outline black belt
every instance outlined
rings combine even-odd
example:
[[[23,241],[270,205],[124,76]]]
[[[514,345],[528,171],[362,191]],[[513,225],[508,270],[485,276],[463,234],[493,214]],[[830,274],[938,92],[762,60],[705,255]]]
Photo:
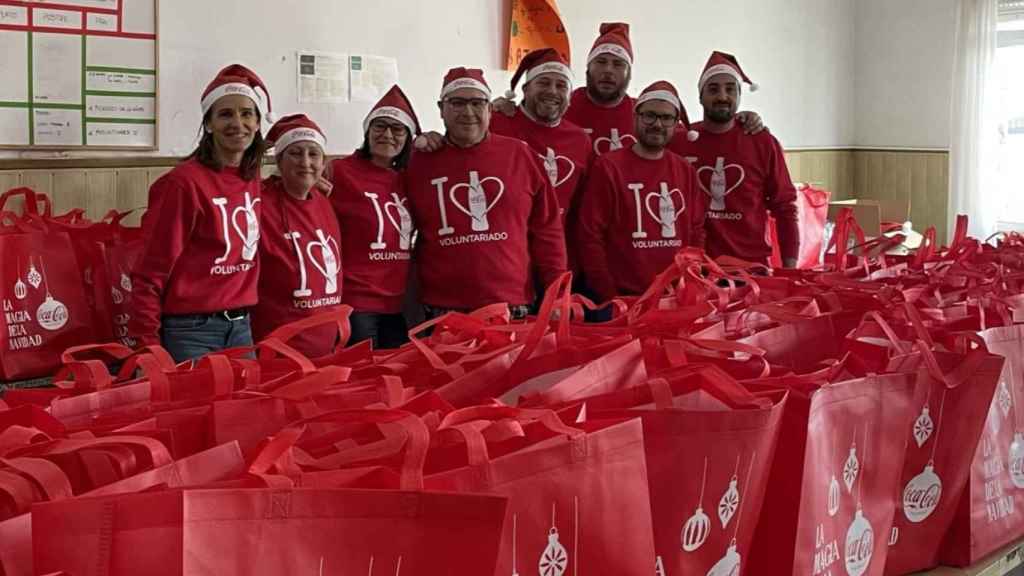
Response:
[[[181,317],[198,317],[207,318],[211,317],[222,318],[232,322],[244,320],[248,316],[249,312],[249,308],[238,308],[236,309],[223,310],[206,313],[168,315],[166,316]]]

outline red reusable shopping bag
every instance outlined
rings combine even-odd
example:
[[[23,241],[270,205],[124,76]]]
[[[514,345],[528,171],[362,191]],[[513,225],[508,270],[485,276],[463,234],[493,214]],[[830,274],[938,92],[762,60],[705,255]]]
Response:
[[[797,200],[796,200],[800,245],[797,268],[804,269],[816,268],[822,264],[823,242],[831,192],[804,183],[796,183]],[[769,244],[772,248],[771,266],[779,269],[782,265],[781,250],[779,246],[776,220],[769,215],[767,230]]]
[[[851,576],[884,575],[889,536],[898,499],[903,490],[900,483],[912,414],[914,375],[895,374],[852,380],[823,387],[812,396],[807,426],[807,437],[800,490],[796,541],[770,541],[781,551],[795,547],[792,571],[786,570],[784,565],[759,567],[767,573],[802,575],[844,571]],[[767,528],[758,535],[769,539],[773,519],[761,518]]]
[[[902,494],[888,542],[890,546],[884,574],[895,576],[925,570],[938,565],[942,543],[959,505],[959,497],[968,483],[974,450],[980,437],[997,382],[1002,371],[1003,359],[979,348],[965,355],[942,352],[933,353],[919,342],[917,353],[895,359],[889,366],[890,371],[905,372],[918,369],[918,388],[913,406],[914,424],[904,433],[909,435],[901,484]]]
[[[750,394],[722,370],[712,365],[694,365],[683,371],[675,371],[669,380],[654,379],[646,387],[624,390],[584,400],[588,419],[631,416],[642,419],[657,559],[657,575],[709,574],[736,575],[765,573],[749,563],[748,554],[763,503],[785,403],[784,393],[760,397]]]
[[[423,491],[422,465],[428,448],[429,433],[418,417],[396,411],[338,411],[325,416],[341,421],[370,421],[401,423],[407,437],[400,490],[248,489],[179,489],[128,496],[85,498],[38,506],[33,511],[33,557],[37,573],[62,569],[77,576],[104,575],[216,575],[277,576],[283,574],[384,574],[402,576],[440,576],[493,573],[507,504],[503,497]]]
[[[3,310],[0,325],[0,380],[12,381],[50,375],[60,364],[60,355],[64,349],[91,341],[93,317],[87,302],[76,259],[66,234],[53,231],[45,232],[24,228],[0,228],[0,300]]]
[[[966,566],[974,563],[1003,546],[1024,536],[1024,325],[992,328],[981,333],[990,351],[1007,359],[989,406],[985,426],[973,455],[968,483],[961,496],[959,508],[942,549],[941,560],[944,565]]]
[[[594,421],[574,427],[565,426],[552,411],[525,411],[501,406],[475,407],[454,411],[443,420],[438,433],[453,429],[466,436],[466,446],[455,447],[461,453],[456,468],[427,475],[427,486],[434,489],[461,492],[499,494],[510,498],[495,576],[523,574],[604,574],[650,576],[655,559],[641,423],[637,420]],[[488,443],[471,423],[481,420],[487,422],[542,413],[535,423],[525,425],[525,438],[514,438],[506,442]],[[437,466],[444,458],[433,453],[427,464]]]

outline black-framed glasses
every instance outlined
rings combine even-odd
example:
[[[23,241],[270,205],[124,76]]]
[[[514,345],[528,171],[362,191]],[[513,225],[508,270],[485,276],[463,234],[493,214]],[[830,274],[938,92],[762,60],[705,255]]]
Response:
[[[405,125],[400,123],[376,120],[370,123],[370,131],[377,135],[384,135],[389,129],[394,137],[404,137],[406,134],[406,129]]]
[[[678,121],[678,115],[674,114],[658,114],[654,112],[648,111],[639,114],[639,117],[644,125],[649,126],[653,125],[657,122],[664,126],[670,126],[675,125]]]
[[[455,97],[453,98],[446,98],[443,102],[455,110],[465,110],[467,107],[475,111],[482,111],[491,103],[485,98],[463,98]]]

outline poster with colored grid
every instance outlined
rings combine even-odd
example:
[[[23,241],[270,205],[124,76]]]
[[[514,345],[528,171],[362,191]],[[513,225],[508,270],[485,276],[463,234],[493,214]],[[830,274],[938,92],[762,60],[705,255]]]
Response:
[[[153,149],[157,146],[157,0],[0,0],[0,107],[0,148],[56,147],[61,148],[101,147],[110,148]]]

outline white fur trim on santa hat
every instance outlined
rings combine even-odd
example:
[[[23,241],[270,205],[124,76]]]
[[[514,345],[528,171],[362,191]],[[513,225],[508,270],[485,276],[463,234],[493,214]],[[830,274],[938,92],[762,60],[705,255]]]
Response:
[[[443,99],[449,94],[459,89],[468,88],[474,89],[484,93],[486,98],[490,99],[491,93],[489,88],[483,83],[473,78],[463,77],[452,81],[444,86],[442,90],[441,97]]]
[[[682,105],[678,97],[670,91],[666,90],[655,90],[649,92],[643,93],[637,98],[634,106],[634,110],[644,103],[653,100],[662,100],[673,104],[678,111],[682,111]]]
[[[264,101],[252,87],[246,84],[240,83],[228,83],[219,86],[214,89],[203,98],[201,102],[202,112],[204,116],[212,107],[216,101],[222,97],[230,95],[242,95],[251,99],[256,105],[261,115],[269,121]]]
[[[702,92],[705,85],[713,76],[720,74],[727,74],[733,77],[740,86],[744,81],[738,70],[733,66],[726,64],[718,64],[707,69],[700,78],[699,85],[699,91]],[[758,91],[759,86],[754,83],[750,83],[750,92]]]
[[[416,123],[406,112],[396,107],[384,106],[371,111],[363,123],[363,132],[366,133],[369,129],[370,124],[374,119],[383,117],[395,119],[405,125],[409,130],[411,135],[416,133]]]
[[[610,43],[604,43],[593,48],[588,57],[588,64],[601,54],[608,53],[625,60],[631,67],[633,63],[632,58],[627,50],[621,45]]]
[[[573,81],[573,75],[569,67],[559,62],[548,62],[529,69],[525,74],[524,83],[528,83],[537,77],[543,74],[552,73],[563,76],[571,85]]]
[[[276,154],[282,153],[291,145],[297,142],[307,141],[317,143],[323,151],[326,149],[326,139],[321,133],[314,129],[307,127],[297,127],[286,132],[279,137],[274,143],[274,149]]]

